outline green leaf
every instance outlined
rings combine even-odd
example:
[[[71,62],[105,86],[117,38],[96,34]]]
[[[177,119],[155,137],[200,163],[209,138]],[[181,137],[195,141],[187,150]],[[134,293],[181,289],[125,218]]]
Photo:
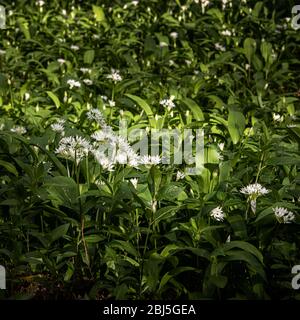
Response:
[[[166,200],[173,201],[177,199],[179,195],[183,190],[183,187],[181,187],[177,185],[174,183],[166,185],[165,185],[160,189],[158,193],[157,200]]]
[[[11,163],[1,160],[0,161],[0,166],[4,167],[7,171],[15,175],[16,176],[18,176],[18,172],[14,165],[11,164]]]
[[[31,35],[30,34],[27,20],[23,17],[19,17],[17,20],[19,27],[22,32],[27,40],[31,39]]]
[[[59,99],[54,93],[50,91],[46,91],[48,95],[52,100],[57,108],[61,107],[60,106],[60,102]]]
[[[99,242],[103,240],[103,237],[100,236],[96,234],[93,234],[85,236],[85,241],[88,243],[95,243]]]
[[[154,220],[153,223],[156,224],[160,222],[162,220],[168,219],[175,215],[179,208],[178,206],[165,206],[167,207],[160,208],[155,214]]]
[[[84,54],[84,63],[87,64],[92,64],[92,63],[94,59],[95,54],[95,50],[91,49],[92,50],[87,50]]]
[[[156,128],[156,122],[154,118],[154,115],[150,107],[146,101],[139,97],[131,94],[125,94],[126,96],[136,102],[145,112],[149,120],[150,124],[152,128]]]
[[[106,19],[103,8],[99,6],[93,5],[92,4],[92,8],[96,21],[102,23],[100,22],[105,22],[106,20]]]
[[[224,244],[223,248],[226,253],[227,250],[231,250],[233,248],[239,248],[244,250],[252,254],[263,264],[263,256],[259,250],[253,245],[247,242],[243,241],[232,241]]]
[[[245,118],[243,114],[239,111],[232,107],[230,107],[229,110],[228,124],[228,128],[233,144],[237,144],[242,136],[245,128]]]
[[[160,282],[160,284],[158,290],[160,291],[169,281],[171,279],[179,274],[183,272],[192,271],[197,271],[197,269],[192,267],[180,267],[173,269],[173,270],[166,273],[165,273]]]
[[[53,242],[64,236],[67,232],[69,228],[70,224],[68,223],[66,224],[64,224],[56,228],[49,234],[50,238],[50,241]]]
[[[184,98],[180,100],[191,110],[194,117],[196,121],[204,121],[204,116],[200,107],[195,101],[189,98]]]
[[[252,58],[256,50],[256,41],[254,39],[250,38],[246,38],[244,41],[244,51],[247,58],[249,62],[250,64],[252,60]]]

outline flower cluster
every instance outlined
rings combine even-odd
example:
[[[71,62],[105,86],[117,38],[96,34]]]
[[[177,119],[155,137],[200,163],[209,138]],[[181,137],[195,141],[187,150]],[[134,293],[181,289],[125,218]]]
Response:
[[[290,223],[295,220],[295,216],[293,212],[289,211],[285,208],[281,207],[275,207],[273,209],[275,216],[280,223],[285,223],[283,224]]]
[[[259,183],[255,183],[253,184],[249,184],[248,186],[244,187],[239,191],[242,193],[251,196],[255,195],[256,196],[260,196],[269,193],[269,190],[268,190],[260,184]]]
[[[174,101],[173,103],[174,97],[174,96],[169,97],[171,98],[164,99],[160,101],[160,105],[165,106],[163,107],[167,107],[168,110],[170,110],[174,108],[175,106]]]
[[[119,70],[111,69],[111,74],[107,75],[107,78],[112,80],[112,81],[116,83],[117,82],[122,81],[122,78],[120,74]]]
[[[217,221],[224,221],[225,215],[221,207],[219,206],[217,207],[212,210],[211,209],[210,216]]]
[[[247,185],[249,186],[243,187],[240,191],[240,192],[248,196],[248,201],[250,201],[251,209],[254,214],[255,214],[256,210],[256,198],[260,196],[269,193],[269,190],[268,190],[260,184],[259,183],[256,183],[252,184]]]
[[[81,87],[81,83],[78,81],[71,79],[70,78],[67,82],[67,83],[70,87],[71,90],[74,86],[75,87],[80,88]]]
[[[55,152],[61,156],[68,159],[75,160],[77,164],[85,157],[86,157],[91,150],[92,149],[90,144],[85,138],[78,136],[67,136],[69,137],[65,137],[60,140],[59,145]]]
[[[64,129],[65,120],[64,119],[60,119],[55,123],[51,124],[51,129],[55,132],[60,133],[58,134],[64,135],[64,131],[65,127]]]
[[[16,133],[20,135],[25,134],[27,131],[25,127],[21,126],[16,126],[12,128],[11,127],[10,131]]]

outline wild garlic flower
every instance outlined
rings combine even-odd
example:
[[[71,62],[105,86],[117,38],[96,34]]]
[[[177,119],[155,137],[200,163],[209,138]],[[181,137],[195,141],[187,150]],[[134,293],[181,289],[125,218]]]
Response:
[[[37,2],[36,0],[36,5],[41,7],[46,3],[42,0],[38,0]]]
[[[72,45],[70,46],[71,50],[78,51],[80,49],[79,46],[75,45]]]
[[[249,196],[256,196],[256,197],[269,193],[270,191],[268,190],[260,184],[259,183],[256,183],[252,184],[247,185],[249,186],[243,187],[240,191],[240,192]]]
[[[220,31],[220,34],[224,36],[231,36],[232,34],[233,33],[229,30],[228,29]]]
[[[289,211],[285,208],[281,207],[275,207],[273,209],[275,216],[279,223],[285,223],[283,224],[290,223],[295,220],[295,216],[293,212]]]
[[[136,190],[138,183],[138,179],[137,178],[133,178],[131,179],[130,180],[130,181],[133,185]]]
[[[176,177],[176,181],[180,180],[185,178],[185,174],[183,172],[179,171],[177,171]]]
[[[170,34],[171,38],[175,39],[174,40],[178,38],[178,33],[176,32],[171,32]]]
[[[63,64],[67,63],[66,62],[66,60],[61,58],[60,58],[56,60],[58,61],[57,62],[62,65]]]
[[[174,100],[174,96],[169,97],[171,98],[164,99],[160,101],[160,105],[164,106],[165,108],[166,106],[169,111],[174,108],[175,108],[175,105],[173,101]]]
[[[226,51],[226,48],[218,43],[215,44],[215,49],[223,52]]]
[[[115,101],[111,100],[108,100],[108,103],[109,107],[114,107],[116,105]]]
[[[97,162],[101,165],[103,169],[109,171],[113,171],[114,169],[114,162],[101,150],[93,150],[92,152]]]
[[[219,206],[217,207],[212,210],[211,209],[210,215],[214,220],[219,221],[224,221],[225,215],[221,207]]]
[[[87,113],[87,118],[92,121],[96,121],[98,124],[103,125],[105,124],[105,121],[103,116],[101,112],[97,109],[94,108],[90,110]]]
[[[12,128],[11,127],[10,131],[16,133],[20,135],[25,134],[27,131],[25,127],[21,126],[16,126]]]
[[[111,72],[111,74],[107,75],[108,80],[109,79],[113,79],[111,80],[116,83],[117,82],[122,81],[122,78],[120,74],[119,70],[113,69],[112,67]]]
[[[53,131],[63,135],[64,133],[64,127],[63,123],[57,122],[52,124],[51,123],[51,128]]]
[[[69,137],[65,137],[60,140],[59,145],[55,152],[65,158],[73,160],[76,160],[77,164],[85,157],[89,155],[88,154],[92,149],[92,148],[90,144],[85,138],[78,136],[67,136]]]
[[[252,212],[255,214],[256,212],[256,201],[258,196],[264,195],[270,192],[270,191],[258,183],[254,183],[242,188],[240,191],[242,193],[248,196],[248,200],[250,203]]]
[[[168,47],[168,43],[167,43],[163,41],[162,40],[159,44],[160,49],[161,48]]]
[[[272,115],[274,123],[275,122],[282,122],[284,120],[283,116],[279,115],[281,114],[273,113]]]
[[[91,69],[89,68],[80,68],[80,71],[83,73],[91,73]]]
[[[141,157],[140,156],[139,162],[140,164],[147,165],[157,165],[161,163],[161,158],[157,155],[155,156],[145,155]]]
[[[89,79],[83,79],[83,82],[87,85],[89,86],[93,84],[93,81]]]
[[[71,79],[70,78],[67,82],[67,83],[70,87],[71,90],[74,86],[75,87],[80,88],[81,87],[81,83],[78,81]]]

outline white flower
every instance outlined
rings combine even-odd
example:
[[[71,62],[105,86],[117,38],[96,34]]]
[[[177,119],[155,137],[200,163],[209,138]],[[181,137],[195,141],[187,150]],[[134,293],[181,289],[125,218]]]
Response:
[[[67,60],[65,60],[61,58],[57,59],[57,60],[61,65],[67,62],[65,61]]]
[[[176,177],[176,181],[180,180],[185,178],[185,174],[183,172],[179,171],[177,171]]]
[[[139,2],[140,1],[132,1],[131,3],[135,6],[137,6]]]
[[[103,116],[101,112],[97,109],[94,108],[90,110],[87,113],[87,117],[89,120],[93,120],[100,124],[100,125],[104,125],[105,123],[104,117]]]
[[[98,34],[94,34],[93,33],[92,38],[96,40],[100,39],[100,36]]]
[[[104,152],[100,150],[92,150],[93,154],[98,163],[102,166],[102,168],[109,171],[113,171],[114,169],[114,164],[112,160],[108,158]]]
[[[178,37],[178,33],[176,32],[171,32],[170,35],[173,39],[177,39]]]
[[[204,6],[204,8],[210,4],[210,1],[206,0],[201,0],[201,4],[203,8]],[[197,3],[199,2],[194,1]]]
[[[89,79],[83,79],[83,82],[87,85],[89,86],[93,84],[93,81]]]
[[[81,83],[78,81],[71,79],[70,78],[67,82],[67,83],[70,87],[71,90],[74,86],[75,87],[80,88],[81,87]]]
[[[139,162],[140,164],[147,165],[157,165],[161,162],[161,158],[158,155],[154,156],[145,155],[141,157],[140,156]]]
[[[138,183],[138,179],[137,178],[133,178],[131,179],[130,180],[130,181],[133,185],[136,190]]]
[[[114,80],[112,81],[116,83],[117,82],[122,81],[122,78],[120,74],[119,70],[111,69],[111,74],[107,75],[108,80],[109,79],[110,79]]]
[[[170,98],[164,99],[160,101],[160,105],[161,105],[168,108],[168,110],[170,110],[175,107],[174,101],[173,103],[174,98],[172,95]]]
[[[115,101],[111,100],[109,100],[108,103],[110,107],[114,107],[115,105]]]
[[[270,191],[268,190],[264,187],[258,183],[254,183],[242,188],[240,191],[242,193],[251,196],[255,196],[255,197],[269,193]]]
[[[219,207],[221,206],[217,207],[212,210],[211,209],[210,216],[217,221],[223,221],[225,217],[225,215],[221,207]]]
[[[20,126],[16,126],[12,128],[11,127],[10,131],[21,135],[26,133],[28,131],[24,128],[26,127]]]
[[[80,68],[80,71],[83,73],[91,73],[91,69],[89,68]]]
[[[186,59],[185,62],[188,66],[190,66],[192,62],[191,61]]]
[[[285,208],[281,207],[275,207],[277,208],[273,208],[274,213],[277,219],[280,223],[290,223],[295,220],[295,216],[293,212],[289,211]]]
[[[70,137],[65,137],[60,140],[59,145],[55,152],[59,154],[63,157],[69,159],[76,160],[77,164],[85,157],[89,154],[88,153],[92,150],[92,148],[90,144],[86,139],[79,136],[68,136]]]
[[[41,7],[46,3],[42,0],[38,0],[37,2],[36,0],[36,5],[40,6]]]
[[[24,95],[25,102],[26,101],[28,101],[30,97],[30,95],[27,91]]]
[[[0,55],[3,55],[7,52],[5,50],[0,49]]]
[[[224,51],[222,52],[226,51],[226,48],[218,43],[216,43],[215,46],[216,49],[220,51]]]
[[[64,127],[63,123],[58,122],[56,123],[51,124],[51,128],[54,132],[61,133],[61,134],[64,133]]]
[[[226,29],[227,30],[222,30],[220,33],[221,35],[226,36],[231,36],[232,34],[232,32],[230,30]]]
[[[72,45],[70,46],[71,50],[78,51],[80,49],[79,46],[75,45]]]
[[[103,101],[107,101],[108,99],[108,97],[104,95],[102,95],[100,96]]]
[[[273,120],[276,122],[282,122],[284,120],[283,116],[279,115],[281,114],[273,113],[272,116],[273,116]]]
[[[113,132],[111,128],[112,127],[107,127],[103,130],[99,130],[95,132],[90,137],[98,142],[102,142],[106,140],[110,140],[110,142],[115,142],[115,140],[116,140]]]
[[[168,47],[168,43],[167,43],[163,41],[159,43],[160,48],[167,47]]]

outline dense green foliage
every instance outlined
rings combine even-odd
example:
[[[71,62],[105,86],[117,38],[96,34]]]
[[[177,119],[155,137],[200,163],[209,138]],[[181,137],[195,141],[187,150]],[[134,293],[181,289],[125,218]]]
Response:
[[[299,125],[300,33],[290,26],[291,10],[286,3],[280,7],[255,1],[234,1],[222,8],[222,1],[214,1],[205,7],[192,0],[96,1],[67,2],[58,0],[45,2],[19,1],[14,4],[1,3],[7,8],[6,29],[0,30],[0,263],[7,268],[7,290],[0,290],[1,297],[25,298],[104,299],[111,297],[118,299],[299,299],[299,293],[291,287],[291,268],[300,262],[299,202],[300,198],[299,151],[300,129]],[[80,136],[88,141],[102,125],[87,118],[87,112],[93,108],[100,110],[106,123],[117,131],[120,118],[127,121],[129,129],[203,128],[205,143],[205,167],[199,175],[180,175],[185,165],[169,164],[131,166],[118,164],[109,172],[88,152],[79,159],[64,156],[58,152],[61,136],[53,124],[61,124],[64,128],[64,136]],[[257,182],[269,190],[267,194],[248,196],[240,192],[241,188]],[[285,208],[295,214],[292,223],[285,223],[273,214],[276,207]],[[159,102],[172,96],[175,108],[166,108]],[[211,213],[217,206],[225,215],[219,222]],[[122,78],[114,81],[108,77],[114,68]],[[80,82],[73,86],[71,80]]]

